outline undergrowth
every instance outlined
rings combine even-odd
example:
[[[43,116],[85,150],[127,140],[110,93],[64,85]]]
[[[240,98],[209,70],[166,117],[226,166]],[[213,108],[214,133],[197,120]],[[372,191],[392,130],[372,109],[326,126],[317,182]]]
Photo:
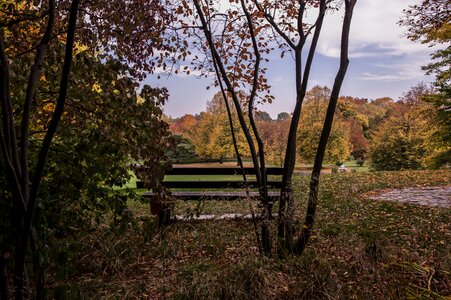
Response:
[[[49,282],[50,296],[66,299],[447,299],[451,296],[450,257],[451,234],[450,209],[369,200],[365,195],[379,190],[418,186],[450,185],[451,171],[404,171],[402,172],[334,174],[322,177],[319,206],[314,234],[303,256],[283,259],[262,257],[257,248],[252,223],[248,220],[182,221],[158,231],[147,207],[135,205],[131,208],[135,214],[123,224],[104,224],[93,232],[82,234],[74,250],[76,258],[70,262],[74,271],[63,280],[54,279]],[[297,219],[302,222],[309,177],[296,177]],[[234,203],[217,204],[213,212],[229,212]],[[202,213],[211,213],[208,205],[204,205]],[[237,204],[245,212],[247,202]],[[179,212],[187,211],[184,206]]]

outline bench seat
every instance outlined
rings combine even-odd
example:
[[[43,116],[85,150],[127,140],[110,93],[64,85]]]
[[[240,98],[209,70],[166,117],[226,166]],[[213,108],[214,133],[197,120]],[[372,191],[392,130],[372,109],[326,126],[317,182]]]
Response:
[[[198,199],[205,200],[237,200],[246,198],[246,192],[238,192],[230,191],[232,192],[216,191],[218,192],[212,191],[174,191],[170,193],[174,197],[183,200],[194,200]],[[276,201],[280,197],[280,192],[268,192],[268,196],[272,201]],[[144,195],[142,196],[151,198],[157,195],[151,192],[147,192],[142,194]],[[251,198],[255,199],[259,196],[258,192],[250,192]]]
[[[242,189],[246,186],[243,181],[228,180],[218,181],[219,180],[211,181],[174,181],[166,180],[161,183],[167,188],[174,189],[181,189],[186,188],[193,189],[218,189],[237,188]],[[281,181],[269,180],[266,185],[271,188],[281,188]],[[257,187],[257,182],[253,181],[248,181],[247,183],[248,187],[252,189]],[[145,188],[144,184],[141,180],[136,182],[137,188]]]

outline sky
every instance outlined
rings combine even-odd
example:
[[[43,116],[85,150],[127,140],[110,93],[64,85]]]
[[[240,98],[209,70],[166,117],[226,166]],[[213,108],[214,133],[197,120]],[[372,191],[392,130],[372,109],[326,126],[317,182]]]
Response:
[[[406,28],[400,27],[397,23],[402,16],[402,10],[410,5],[419,4],[420,0],[358,0],[355,8],[351,26],[350,41],[350,62],[347,74],[340,94],[363,98],[374,99],[387,96],[396,100],[411,87],[420,82],[429,82],[434,79],[424,75],[421,67],[429,62],[432,49],[425,45],[408,40],[404,35]],[[214,77],[200,79],[193,75],[180,74],[167,77],[163,76],[159,79],[155,76],[149,76],[145,83],[158,87],[167,87],[170,94],[169,100],[164,109],[164,113],[174,118],[187,114],[196,114],[205,110],[206,104],[218,90],[214,88],[206,89],[214,82]],[[309,88],[318,85],[331,87],[338,68],[341,24],[342,14],[335,13],[326,15],[310,78]],[[286,55],[284,59],[274,55],[266,66],[268,79],[271,86],[271,92],[275,99],[272,104],[267,104],[259,109],[266,111],[274,118],[281,112],[292,112],[295,101],[294,62],[290,55]]]

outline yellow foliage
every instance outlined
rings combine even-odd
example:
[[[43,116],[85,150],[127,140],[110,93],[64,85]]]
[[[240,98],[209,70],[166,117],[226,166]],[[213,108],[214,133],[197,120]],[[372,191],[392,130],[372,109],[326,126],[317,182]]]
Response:
[[[94,83],[91,89],[93,92],[96,92],[100,94],[102,91],[101,87],[98,83]]]

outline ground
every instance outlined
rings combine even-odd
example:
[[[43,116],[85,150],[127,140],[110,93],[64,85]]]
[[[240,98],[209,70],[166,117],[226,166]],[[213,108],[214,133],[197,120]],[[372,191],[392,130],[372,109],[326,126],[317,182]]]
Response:
[[[451,186],[444,187],[432,187],[410,188],[399,189],[388,191],[383,192],[369,197],[371,199],[376,200],[389,201],[414,204],[435,207],[440,207],[447,208],[451,207]]]
[[[322,177],[318,212],[313,236],[303,256],[280,259],[276,254],[269,258],[264,257],[258,252],[253,224],[250,220],[194,220],[177,222],[161,230],[157,229],[146,204],[130,203],[135,217],[123,226],[106,223],[99,224],[94,231],[80,237],[77,253],[72,260],[74,267],[64,280],[55,281],[51,284],[71,298],[101,299],[447,299],[451,294],[451,247],[451,213],[449,208],[417,205],[390,201],[371,200],[369,196],[379,195],[382,191],[409,188],[450,187],[451,170],[330,174]],[[249,213],[249,204],[246,200],[232,203],[216,202],[179,203],[177,214],[191,214],[241,212]],[[308,176],[298,176],[295,181],[297,206],[296,215],[298,230],[302,223],[308,184]]]

